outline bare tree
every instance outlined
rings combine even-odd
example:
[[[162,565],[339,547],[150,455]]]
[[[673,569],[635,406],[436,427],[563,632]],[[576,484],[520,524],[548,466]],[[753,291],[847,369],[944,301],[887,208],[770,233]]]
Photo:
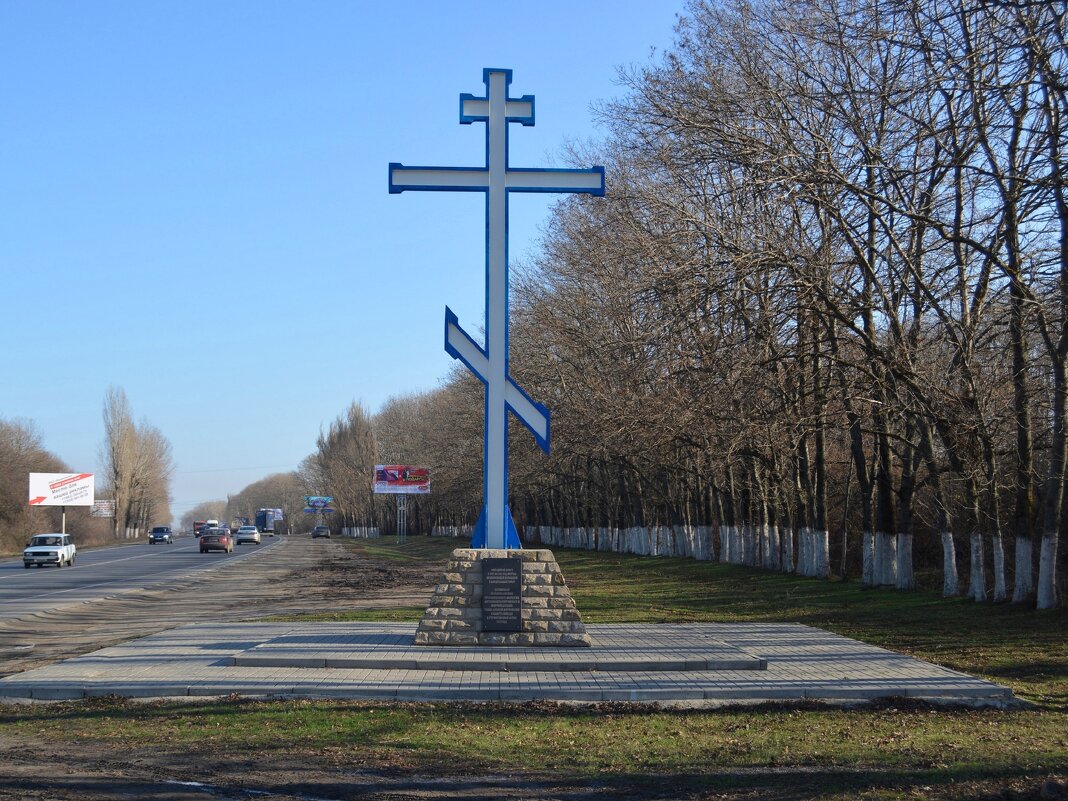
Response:
[[[155,523],[169,521],[171,517],[169,488],[174,466],[170,444],[158,429],[145,422],[135,424],[126,394],[121,388],[110,387],[105,396],[103,415],[105,439],[101,449],[101,457],[105,467],[105,490],[111,493],[115,502],[115,517],[113,523],[114,537],[134,537]]]
[[[332,495],[343,525],[374,524],[374,498],[372,493],[373,469],[378,455],[369,416],[362,406],[353,402],[343,414],[330,424],[327,430],[320,433],[315,454],[315,474],[322,483],[321,494]]]

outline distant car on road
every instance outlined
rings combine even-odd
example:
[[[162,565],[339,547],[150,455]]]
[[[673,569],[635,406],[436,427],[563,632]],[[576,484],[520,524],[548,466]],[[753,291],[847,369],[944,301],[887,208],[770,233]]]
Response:
[[[320,538],[318,537],[330,538],[330,528],[325,525],[318,525],[313,528],[311,535],[312,538]]]
[[[76,548],[69,535],[58,533],[33,535],[23,553],[24,567],[28,569],[32,565],[39,567],[48,564],[54,564],[58,567],[73,566],[76,558]]]
[[[261,537],[260,533],[254,525],[241,525],[238,529],[235,535],[235,543],[238,545],[248,542],[259,544],[261,543]]]
[[[228,531],[218,527],[208,528],[200,537],[199,542],[199,549],[202,554],[209,551],[219,550],[229,553],[233,552],[234,544],[233,540]]]
[[[152,529],[148,538],[148,543],[151,545],[158,542],[163,543],[172,544],[172,532],[170,526],[157,526]]]

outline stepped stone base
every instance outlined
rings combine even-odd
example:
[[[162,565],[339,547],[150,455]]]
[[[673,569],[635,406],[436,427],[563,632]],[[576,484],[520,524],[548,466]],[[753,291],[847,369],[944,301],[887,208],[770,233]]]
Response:
[[[590,647],[592,643],[552,552],[545,549],[506,550],[502,549],[456,549],[452,553],[446,570],[417,629],[413,644],[440,646],[529,646]],[[511,632],[484,630],[482,609],[483,589],[482,562],[486,559],[522,559],[520,630]]]

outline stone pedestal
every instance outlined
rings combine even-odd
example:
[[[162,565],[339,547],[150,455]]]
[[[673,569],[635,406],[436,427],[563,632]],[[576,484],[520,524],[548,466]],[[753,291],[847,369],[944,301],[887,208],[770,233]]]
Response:
[[[453,551],[441,583],[436,588],[430,604],[419,625],[414,641],[416,645],[452,646],[531,646],[588,647],[592,644],[553,553],[548,550],[458,549]],[[514,559],[522,561],[518,630],[508,631],[489,630],[493,623],[485,623],[483,617],[483,561],[487,559]]]

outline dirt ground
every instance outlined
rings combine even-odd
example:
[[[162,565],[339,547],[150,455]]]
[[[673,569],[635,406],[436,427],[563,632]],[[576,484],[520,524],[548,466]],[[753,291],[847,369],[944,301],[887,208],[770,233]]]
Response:
[[[41,738],[0,738],[0,798],[24,801],[110,801],[115,798],[154,801],[257,800],[270,801],[388,801],[452,799],[498,801],[625,799],[804,799],[837,786],[850,768],[791,767],[729,770],[700,776],[646,775],[584,779],[536,772],[465,775],[457,770],[428,772],[403,764],[390,764],[354,749],[295,750],[284,742],[264,753],[161,743],[151,748],[118,748],[97,742],[58,743]],[[444,565],[384,562],[360,556],[337,540],[294,541],[255,560],[241,560],[214,578],[191,579],[0,624],[0,677],[198,620],[223,608],[228,619],[249,620],[274,615],[328,610],[425,605]],[[1003,781],[955,787],[952,797],[1012,801],[1068,801],[1068,785],[1050,788],[1025,782],[1008,786]],[[911,787],[864,797],[931,797]],[[0,715],[18,716],[23,704],[0,705]],[[34,644],[31,652],[12,657],[14,645]]]
[[[335,750],[295,753],[282,747],[269,753],[221,753],[215,748],[178,748],[164,742],[150,749],[116,749],[96,742],[60,743],[0,739],[0,799],[75,801],[142,799],[149,801],[192,801],[240,799],[311,801],[434,799],[499,799],[506,801],[700,797],[691,790],[677,793],[666,776],[617,784],[611,781],[578,781],[550,775],[429,775],[406,766],[370,763],[357,753]],[[250,620],[273,615],[360,608],[418,606],[427,603],[444,564],[382,562],[358,555],[338,541],[295,541],[258,559],[238,561],[217,577],[174,581],[163,587],[131,593],[0,624],[0,677],[210,617],[223,608],[227,619]],[[0,714],[19,715],[20,704],[0,705]],[[30,652],[13,656],[15,645],[34,644]]]
[[[115,799],[148,799],[152,801],[204,801],[208,799],[263,799],[267,801],[339,801],[353,799],[380,801],[459,799],[466,801],[530,801],[534,799],[566,799],[570,801],[593,801],[597,799],[676,798],[680,796],[650,787],[616,786],[607,782],[567,782],[548,776],[513,775],[475,776],[427,776],[399,770],[369,770],[344,766],[344,755],[299,756],[258,758],[254,756],[201,757],[191,764],[178,764],[175,753],[128,753],[121,758],[99,753],[53,753],[38,746],[24,754],[0,742],[0,798],[100,801]],[[57,776],[41,776],[41,764],[69,765]]]

